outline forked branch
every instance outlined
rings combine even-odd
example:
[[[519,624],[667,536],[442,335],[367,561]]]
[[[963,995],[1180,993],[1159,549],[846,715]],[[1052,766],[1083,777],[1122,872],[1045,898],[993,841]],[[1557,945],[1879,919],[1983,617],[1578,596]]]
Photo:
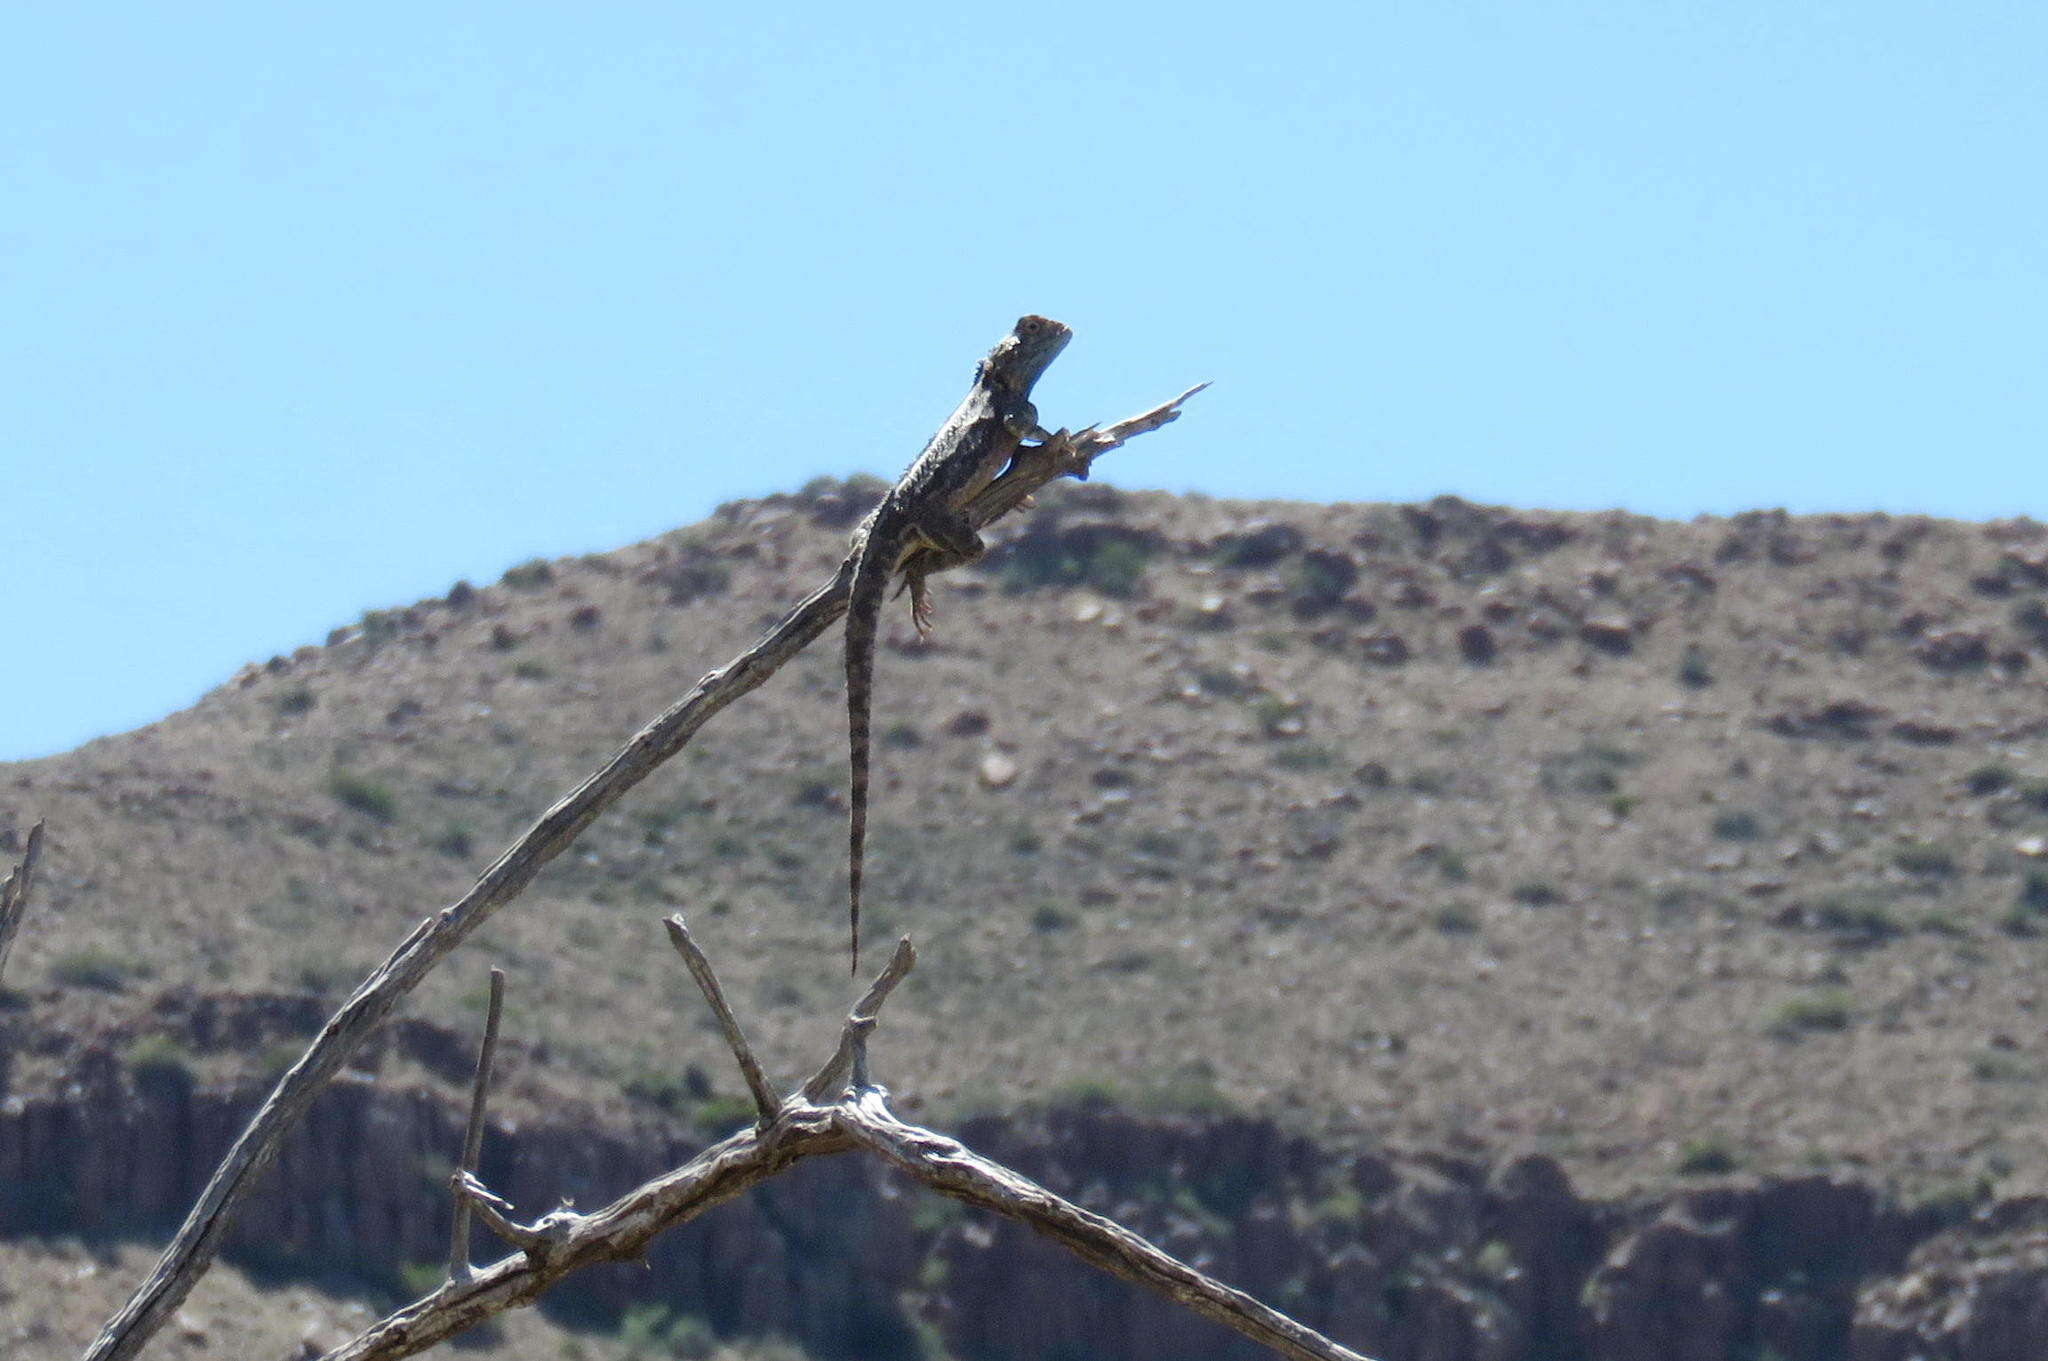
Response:
[[[707,721],[764,682],[845,613],[851,573],[843,569],[800,603],[764,637],[698,683],[691,691],[631,738],[608,763],[561,799],[489,867],[464,897],[426,919],[332,1016],[306,1053],[282,1078],[225,1156],[149,1277],[93,1343],[84,1361],[129,1361],[167,1320],[211,1264],[239,1205],[313,1099],[365,1039],[447,954],[501,907],[513,899],[598,816],[684,747]],[[1006,505],[984,495],[966,513],[978,529],[1056,477],[1085,470],[1087,460],[1131,436],[1171,422],[1189,394],[1103,430],[1068,437],[1066,453],[1032,459],[999,479]]]
[[[1114,1221],[1079,1207],[1016,1172],[972,1152],[955,1140],[898,1119],[888,1107],[886,1091],[865,1081],[865,1042],[888,995],[913,967],[916,956],[907,938],[846,1020],[837,1052],[801,1090],[774,1106],[773,1114],[588,1216],[560,1208],[527,1225],[513,1220],[510,1206],[467,1173],[458,1174],[458,1194],[474,1204],[478,1218],[519,1251],[388,1316],[325,1361],[381,1361],[413,1355],[509,1308],[530,1303],[560,1278],[593,1262],[639,1258],[655,1236],[765,1180],[805,1157],[865,1149],[937,1192],[1022,1222],[1097,1267],[1153,1291],[1295,1361],[1367,1361],[1357,1353],[1189,1266]],[[710,964],[678,915],[665,923],[745,1071],[751,1059]]]

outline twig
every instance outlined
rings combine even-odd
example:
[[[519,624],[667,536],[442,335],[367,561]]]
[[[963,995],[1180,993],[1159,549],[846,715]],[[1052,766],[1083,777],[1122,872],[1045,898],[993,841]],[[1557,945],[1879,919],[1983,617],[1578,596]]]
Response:
[[[816,1103],[837,1097],[844,1089],[849,1074],[864,1051],[866,1036],[876,1025],[882,1005],[915,964],[917,952],[907,936],[900,939],[885,968],[847,1016],[836,1052],[801,1089],[805,1101]]]
[[[462,1193],[466,1182],[473,1182],[480,1155],[487,1098],[498,1035],[504,992],[504,970],[490,969],[487,1018],[477,1060],[467,1128],[453,1188],[449,1278],[465,1279],[471,1272],[469,1225],[470,1199]]]
[[[20,923],[23,919],[40,857],[44,833],[44,821],[38,820],[28,833],[23,858],[0,886],[0,982],[4,982],[6,964]]]
[[[733,1054],[755,1103],[760,1123],[765,1125],[777,1117],[781,1104],[770,1087],[737,1019],[726,1000],[714,971],[707,958],[691,936],[681,915],[676,913],[664,921],[671,942],[683,959],[714,1014],[721,1032]]]
[[[599,815],[681,749],[708,720],[759,686],[842,616],[846,606],[851,572],[844,570],[812,593],[766,635],[721,669],[708,673],[689,693],[634,736],[613,759],[553,806],[486,870],[469,893],[431,918],[371,975],[329,1020],[305,1055],[286,1073],[227,1153],[150,1275],[94,1341],[83,1361],[130,1361],[179,1306],[212,1263],[236,1211],[258,1174],[274,1160],[286,1135],[345,1060],[433,967],[500,907],[514,898]],[[1045,483],[1075,469],[1053,458],[1038,458],[1003,475],[1014,507]],[[1097,452],[1173,419],[1184,396],[1086,438],[1098,442]],[[968,507],[968,519],[978,528],[1002,512],[991,503]]]

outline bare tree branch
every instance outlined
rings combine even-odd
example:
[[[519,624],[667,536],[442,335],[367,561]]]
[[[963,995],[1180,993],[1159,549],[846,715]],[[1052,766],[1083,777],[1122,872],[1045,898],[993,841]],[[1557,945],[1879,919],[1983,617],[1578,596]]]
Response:
[[[0,983],[4,983],[6,964],[17,932],[24,915],[38,865],[44,836],[44,821],[38,820],[28,833],[23,858],[0,886]]]
[[[779,1112],[781,1104],[772,1091],[736,1017],[729,1006],[710,963],[689,933],[683,918],[678,914],[665,919],[664,924],[674,947],[682,957],[710,1007],[754,1099],[760,1123],[772,1122]]]
[[[1058,1243],[1093,1266],[1144,1287],[1295,1361],[1360,1361],[1364,1358],[1248,1295],[1219,1283],[1110,1219],[1082,1209],[1018,1173],[974,1153],[953,1139],[901,1121],[888,1108],[883,1090],[870,1087],[831,1108],[834,1120],[849,1137],[913,1178],[943,1194],[1018,1221]]]
[[[530,1303],[563,1276],[595,1262],[638,1258],[660,1232],[696,1216],[807,1157],[864,1149],[942,1194],[1017,1220],[1066,1247],[1092,1265],[1153,1291],[1294,1361],[1368,1361],[1319,1333],[1196,1270],[1115,1222],[1085,1210],[947,1137],[900,1120],[889,1109],[883,1089],[862,1084],[821,1106],[811,1089],[836,1085],[857,1058],[884,1001],[916,961],[907,938],[847,1019],[838,1051],[805,1089],[776,1106],[774,1116],[707,1149],[682,1167],[638,1187],[602,1210],[582,1216],[560,1208],[525,1226],[510,1219],[509,1205],[468,1174],[457,1174],[457,1192],[473,1201],[479,1218],[522,1251],[447,1285],[375,1324],[324,1361],[386,1361],[416,1354],[508,1308]],[[715,1011],[724,1011],[723,994],[709,962],[672,917],[668,928]]]
[[[279,1083],[229,1150],[152,1272],[89,1348],[84,1361],[130,1361],[176,1309],[216,1256],[235,1211],[260,1173],[276,1156],[285,1136],[348,1057],[431,969],[498,909],[514,898],[597,817],[687,744],[704,723],[765,681],[844,614],[851,573],[844,568],[829,582],[811,593],[763,638],[702,680],[685,696],[631,738],[616,756],[553,806],[494,863],[461,899],[428,918],[345,1002]],[[999,478],[1016,505],[1055,477],[1087,468],[1080,449],[1104,451],[1134,433],[1156,428],[1177,417],[1180,398],[1101,431],[1069,438],[1066,460],[1041,456]],[[966,514],[977,528],[1004,512],[984,496]]]
[[[505,976],[503,969],[493,968],[490,972],[487,1016],[476,1065],[470,1109],[461,1157],[454,1176],[449,1269],[450,1279],[462,1279],[471,1273],[469,1215],[471,1201],[463,1192],[478,1167],[487,1099],[503,1003]]]

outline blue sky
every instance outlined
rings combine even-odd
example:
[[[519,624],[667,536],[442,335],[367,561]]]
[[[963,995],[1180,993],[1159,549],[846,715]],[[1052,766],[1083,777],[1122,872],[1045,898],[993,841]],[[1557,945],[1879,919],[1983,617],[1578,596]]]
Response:
[[[958,397],[972,359],[1026,309],[1064,319],[1078,336],[1039,392],[1054,423],[1112,418],[1213,378],[1184,421],[1115,455],[1110,481],[1232,495],[1381,501],[1453,491],[1483,501],[1685,515],[1758,506],[2047,516],[2048,6],[1801,1],[1193,5],[884,6],[434,5],[14,5],[0,27],[0,561],[8,587],[0,759],[36,755],[156,718],[259,658],[323,636],[329,627],[535,556],[604,549],[698,518],[720,500],[794,487],[817,473],[896,472]]]

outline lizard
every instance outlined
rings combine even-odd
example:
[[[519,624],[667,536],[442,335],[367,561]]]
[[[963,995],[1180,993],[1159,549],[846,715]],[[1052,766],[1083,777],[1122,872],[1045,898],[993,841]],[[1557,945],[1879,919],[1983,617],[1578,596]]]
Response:
[[[996,479],[1025,439],[1049,440],[1029,399],[1031,388],[1072,337],[1069,327],[1047,318],[1028,314],[979,362],[967,396],[855,532],[842,571],[851,573],[844,637],[850,776],[848,814],[850,936],[853,974],[859,971],[859,926],[870,777],[870,736],[874,666],[879,620],[890,582],[901,569],[911,598],[913,622],[921,637],[929,634],[933,620],[927,578],[931,573],[974,562],[986,546],[962,513],[964,505]]]

